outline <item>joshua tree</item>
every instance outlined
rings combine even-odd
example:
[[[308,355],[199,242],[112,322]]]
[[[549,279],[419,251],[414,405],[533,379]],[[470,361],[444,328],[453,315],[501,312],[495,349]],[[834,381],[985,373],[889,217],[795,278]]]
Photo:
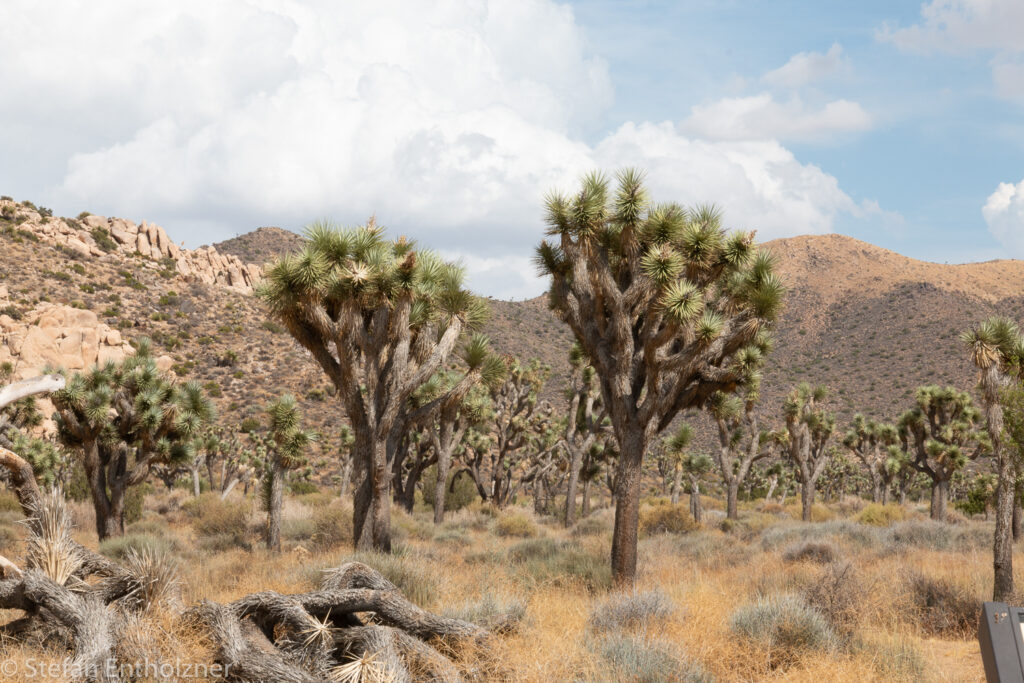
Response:
[[[695,522],[699,524],[703,522],[703,510],[700,495],[700,479],[712,469],[714,463],[708,455],[689,453],[682,459],[682,469],[686,472],[689,484],[690,512]]]
[[[450,396],[437,413],[435,421],[427,431],[430,445],[435,455],[437,472],[434,495],[434,524],[443,523],[448,482],[454,451],[461,446],[467,431],[470,427],[478,427],[493,417],[490,397],[481,385],[463,395],[452,394],[451,388],[460,384],[465,385],[462,378],[447,372],[438,378],[442,390]],[[470,363],[483,369],[481,374],[484,385],[493,386],[503,382],[505,368],[504,363],[495,356],[490,356],[491,362]],[[473,341],[466,353],[489,354],[487,338],[477,337]]]
[[[758,382],[753,380],[743,396],[718,393],[712,398],[710,411],[715,421],[719,440],[719,448],[714,452],[715,462],[725,484],[727,495],[727,519],[738,519],[737,501],[740,487],[747,478],[752,465],[759,460],[772,456],[779,440],[776,434],[761,429],[758,417],[755,412]],[[744,353],[759,354],[755,349]]]
[[[312,433],[301,428],[302,417],[294,397],[290,395],[285,395],[268,406],[267,411],[269,422],[269,437],[265,445],[267,449],[266,475],[269,492],[267,503],[268,515],[267,546],[268,550],[281,552],[280,531],[284,481],[287,470],[295,469],[303,464],[303,454],[314,438]]]
[[[731,393],[748,380],[746,370],[734,362],[739,352],[750,347],[768,348],[767,331],[781,303],[783,289],[767,253],[756,250],[752,232],[725,234],[718,211],[709,207],[687,210],[676,204],[650,204],[639,172],[628,170],[618,174],[618,191],[610,197],[608,180],[597,173],[584,178],[580,191],[572,196],[553,194],[547,198],[548,233],[554,241],[541,241],[536,258],[543,273],[551,276],[550,303],[568,325],[597,372],[602,395],[620,449],[615,486],[616,513],[611,555],[615,583],[629,585],[635,582],[637,534],[643,457],[655,437],[682,411],[703,406],[716,391]]]
[[[581,471],[585,458],[595,446],[604,427],[605,415],[601,405],[594,369],[588,364],[579,344],[574,344],[570,351],[570,364],[571,372],[567,394],[569,401],[563,444],[569,454],[569,467],[564,522],[566,527],[572,526],[575,520],[577,490]]]
[[[343,425],[339,432],[338,456],[341,463],[341,469],[339,485],[339,496],[344,497],[349,493],[353,460],[352,447],[354,443],[354,436],[349,426]]]
[[[122,535],[124,531],[124,501],[128,489],[144,482],[156,464],[184,463],[191,457],[195,439],[204,425],[213,419],[213,405],[195,382],[179,385],[157,369],[146,340],[138,345],[136,353],[119,363],[108,363],[72,377],[64,388],[52,394],[60,437],[65,445],[79,449],[93,502],[99,539]]]
[[[843,445],[859,459],[866,469],[872,485],[872,501],[884,504],[888,502],[889,490],[888,484],[892,478],[887,474],[886,464],[889,458],[888,447],[899,442],[899,435],[895,426],[887,423],[879,423],[859,413],[854,416],[851,427],[844,436]]]
[[[538,395],[550,375],[550,367],[542,364],[536,358],[524,364],[515,359],[510,359],[507,380],[491,391],[495,417],[494,432],[496,442],[490,456],[490,469],[491,475],[490,498],[496,506],[503,507],[511,499],[512,477],[522,449],[526,446],[535,428]]]
[[[392,459],[410,421],[416,419],[407,412],[408,400],[414,391],[442,367],[464,333],[478,328],[486,319],[486,305],[463,287],[463,270],[428,251],[419,250],[404,238],[389,242],[372,220],[366,227],[345,231],[320,223],[308,229],[309,240],[301,252],[283,257],[270,266],[259,294],[269,307],[271,317],[281,323],[321,366],[340,396],[353,431],[353,473],[357,488],[354,498],[354,532],[357,548],[391,551],[390,519]],[[425,414],[440,407],[446,398],[439,397],[433,405],[422,407]]]
[[[1012,563],[1012,520],[1016,483],[1016,472],[1012,455],[1003,445],[1004,416],[1000,399],[1002,390],[1016,377],[1019,381],[1024,354],[1024,341],[1015,323],[1005,318],[992,318],[962,335],[962,340],[967,347],[972,360],[979,371],[979,385],[986,424],[997,471],[996,514],[993,553],[994,577],[993,601],[1007,601],[1015,593]]]
[[[928,476],[932,483],[930,515],[933,520],[945,520],[950,481],[955,474],[963,469],[967,462],[988,450],[990,442],[981,427],[981,412],[974,406],[970,395],[953,387],[924,386],[917,389],[916,406],[902,415],[899,421],[899,431],[903,444],[903,450],[911,455],[911,462],[916,470]]]
[[[664,447],[660,458],[668,465],[667,470],[671,474],[672,480],[670,491],[670,501],[673,505],[678,503],[682,488],[682,479],[685,472],[684,462],[688,456],[688,450],[693,438],[693,428],[684,422],[678,427],[677,431],[663,442]]]
[[[824,387],[815,387],[802,383],[790,392],[783,407],[787,433],[786,455],[795,466],[795,475],[801,486],[802,520],[810,522],[817,482],[833,453],[827,448],[835,426],[835,416],[818,407],[818,403],[824,399],[827,393]]]

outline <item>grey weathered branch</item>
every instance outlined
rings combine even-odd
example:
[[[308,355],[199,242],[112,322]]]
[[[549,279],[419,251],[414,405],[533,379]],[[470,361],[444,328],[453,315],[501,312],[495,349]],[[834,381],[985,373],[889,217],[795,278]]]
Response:
[[[17,382],[0,388],[0,409],[29,396],[61,390],[65,387],[65,379],[62,375],[50,374]]]

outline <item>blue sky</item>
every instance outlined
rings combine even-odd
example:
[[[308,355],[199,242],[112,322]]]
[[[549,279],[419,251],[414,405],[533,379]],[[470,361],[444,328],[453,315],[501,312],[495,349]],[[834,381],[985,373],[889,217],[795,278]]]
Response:
[[[953,262],[1024,256],[1024,3],[1019,0],[838,1],[730,0],[653,1],[445,0],[437,2],[293,0],[187,0],[163,6],[104,0],[94,2],[9,0],[0,9],[8,37],[0,48],[0,192],[42,203],[67,216],[83,211],[158,222],[187,246],[215,242],[266,224],[298,230],[323,216],[351,226],[375,214],[381,223],[465,262],[474,289],[500,298],[533,296],[545,288],[530,267],[531,250],[542,234],[540,199],[551,188],[570,189],[582,171],[632,166],[645,167],[655,199],[719,203],[731,227],[756,228],[763,239],[838,231],[918,258]]]

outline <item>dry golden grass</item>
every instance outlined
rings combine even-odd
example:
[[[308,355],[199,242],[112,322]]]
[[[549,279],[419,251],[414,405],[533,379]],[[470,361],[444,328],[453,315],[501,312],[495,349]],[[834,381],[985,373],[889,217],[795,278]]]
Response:
[[[495,638],[485,651],[462,650],[450,653],[469,677],[479,680],[535,681],[568,680],[649,680],[615,668],[608,656],[610,638],[650,644],[682,670],[698,667],[717,681],[978,681],[984,678],[976,641],[971,636],[940,638],[928,636],[918,622],[906,578],[913,572],[958,586],[981,602],[991,590],[991,560],[987,548],[939,550],[893,542],[890,529],[863,526],[848,518],[803,525],[785,513],[770,515],[747,509],[728,534],[713,527],[720,517],[712,514],[704,529],[680,535],[660,534],[641,540],[638,591],[657,591],[672,603],[669,616],[654,623],[631,626],[619,634],[597,633],[589,617],[607,598],[609,590],[588,582],[584,567],[576,578],[544,573],[545,559],[511,562],[510,553],[575,553],[570,573],[589,556],[607,558],[610,542],[606,534],[574,535],[551,520],[539,519],[527,510],[516,510],[535,524],[538,536],[530,539],[497,536],[493,517],[476,507],[452,514],[442,527],[434,528],[427,510],[394,514],[399,557],[386,560],[425,595],[424,606],[439,612],[489,600],[498,605],[519,602],[526,610],[518,631]],[[795,539],[829,542],[838,550],[839,562],[848,562],[862,591],[852,598],[849,634],[838,637],[837,648],[784,654],[762,643],[746,640],[730,627],[731,616],[741,606],[774,596],[804,594],[830,567],[807,560],[785,561],[784,550]],[[196,534],[186,517],[172,515],[165,532],[181,550],[180,571],[186,605],[204,598],[224,602],[261,590],[295,592],[313,589],[323,569],[338,566],[354,553],[347,548],[322,550],[291,541],[278,556],[264,551],[253,536],[251,549],[235,548],[215,553],[195,549]],[[158,653],[163,660],[210,661],[210,648],[199,628],[177,623],[159,611],[142,616],[135,651]],[[0,657],[19,661],[59,660],[62,656],[7,642],[0,644]],[[980,537],[992,529],[987,523],[971,521],[947,529]],[[147,501],[145,522],[160,524],[161,493]],[[313,516],[314,509],[292,501],[286,508],[286,519]],[[94,534],[89,528],[77,530],[76,539],[95,549]],[[604,523],[609,512],[598,510],[593,517]],[[262,519],[254,507],[251,529]],[[3,622],[17,614],[0,614]]]

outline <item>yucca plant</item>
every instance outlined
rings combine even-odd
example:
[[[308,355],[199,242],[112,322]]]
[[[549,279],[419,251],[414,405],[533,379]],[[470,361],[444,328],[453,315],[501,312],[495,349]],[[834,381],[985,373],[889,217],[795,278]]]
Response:
[[[835,429],[835,416],[818,405],[828,396],[825,387],[801,383],[788,394],[783,406],[786,431],[783,437],[785,454],[794,465],[794,473],[801,486],[802,521],[810,521],[817,483],[833,454],[827,447]]]
[[[550,304],[567,323],[595,369],[620,451],[616,476],[616,515],[611,557],[614,577],[619,584],[634,583],[642,464],[647,448],[681,411],[703,407],[715,392],[731,393],[749,380],[749,371],[736,361],[745,348],[767,350],[768,332],[781,304],[784,287],[773,269],[772,255],[756,247],[753,232],[726,233],[719,210],[709,206],[687,209],[677,204],[655,204],[649,200],[640,171],[624,170],[617,175],[617,188],[612,190],[609,179],[597,172],[586,176],[576,194],[551,193],[546,200],[547,238],[537,248],[536,261],[541,272],[551,278]]]
[[[72,538],[73,522],[62,491],[53,487],[37,501],[32,510],[32,515],[24,521],[29,531],[27,542],[25,562],[28,568],[40,570],[53,581],[60,585],[67,585],[82,565],[82,558],[80,548]]]
[[[284,256],[269,267],[259,293],[274,320],[283,325],[296,340],[309,351],[337,389],[353,432],[354,532],[357,548],[387,550],[391,547],[390,518],[392,467],[395,447],[407,429],[407,401],[415,390],[443,367],[465,333],[477,330],[487,317],[487,305],[464,287],[464,271],[403,237],[391,241],[372,220],[365,226],[347,231],[325,223],[315,223],[307,230],[308,242],[300,252]],[[439,397],[431,409],[439,408],[445,397]]]
[[[204,425],[213,421],[214,406],[197,383],[177,384],[171,377],[158,370],[147,339],[138,344],[135,354],[118,363],[110,362],[71,377],[64,388],[53,393],[59,437],[66,446],[79,451],[89,485],[96,517],[97,532],[101,540],[124,534],[124,501],[128,489],[145,481],[156,464],[187,463],[192,457],[195,441]]]
[[[1012,522],[1016,483],[1014,460],[1003,444],[1004,417],[1000,397],[1002,390],[1013,381],[1020,383],[1024,364],[1024,340],[1016,324],[1009,319],[995,317],[962,334],[961,339],[979,373],[979,387],[992,454],[996,463],[998,479],[996,495],[996,513],[994,541],[994,578],[993,601],[1007,601],[1014,595],[1014,583],[1012,563]]]
[[[970,395],[953,387],[924,386],[917,389],[915,407],[903,414],[898,421],[898,430],[904,451],[910,454],[913,467],[928,476],[932,483],[930,515],[933,520],[945,521],[950,482],[954,474],[963,470],[968,461],[988,452],[991,442],[981,426],[982,414],[974,405]]]
[[[606,414],[601,400],[595,370],[589,363],[580,345],[574,343],[569,352],[570,372],[569,385],[566,391],[569,404],[563,441],[565,447],[569,454],[569,467],[565,509],[563,523],[568,528],[575,523],[576,499],[580,476],[587,456],[609,430]]]

